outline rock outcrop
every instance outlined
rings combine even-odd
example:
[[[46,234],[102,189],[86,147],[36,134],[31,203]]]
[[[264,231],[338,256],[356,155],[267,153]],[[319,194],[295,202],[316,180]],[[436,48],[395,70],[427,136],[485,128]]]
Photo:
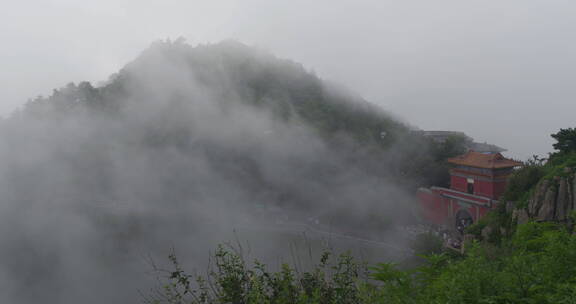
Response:
[[[548,221],[565,222],[569,220],[571,212],[575,209],[576,203],[576,197],[574,193],[576,186],[576,178],[572,168],[565,168],[563,176],[557,176],[552,179],[545,179],[541,181],[534,187],[534,191],[530,195],[527,201],[527,205],[521,209],[516,209],[513,213],[513,217],[516,218],[519,224],[527,222],[530,220],[541,221]]]

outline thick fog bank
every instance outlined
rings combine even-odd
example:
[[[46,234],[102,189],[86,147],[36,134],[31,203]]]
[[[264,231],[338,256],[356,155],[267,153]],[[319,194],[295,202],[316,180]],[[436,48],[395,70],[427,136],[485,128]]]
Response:
[[[354,95],[330,88],[300,66],[231,42],[194,48],[179,42],[156,44],[99,88],[84,82],[57,90],[51,97],[34,99],[23,109],[0,124],[0,302],[5,303],[131,303],[139,302],[138,289],[145,291],[154,284],[145,256],[162,262],[173,246],[186,266],[202,270],[216,244],[237,239],[250,243],[251,255],[270,261],[286,259],[291,243],[297,243],[306,224],[316,229],[380,240],[388,238],[394,225],[410,220],[411,192],[398,186],[409,181],[420,165],[416,160],[428,153],[425,143],[411,137],[409,129]],[[334,237],[331,244],[340,250],[350,249],[374,260],[383,260],[399,254],[395,249]],[[309,231],[306,237],[316,249],[320,240],[329,238]],[[402,241],[394,239],[396,245],[402,248]]]

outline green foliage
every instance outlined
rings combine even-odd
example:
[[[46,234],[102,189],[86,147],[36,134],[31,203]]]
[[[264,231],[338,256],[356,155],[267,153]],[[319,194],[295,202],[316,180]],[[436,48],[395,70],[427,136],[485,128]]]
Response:
[[[461,260],[449,263],[431,282],[426,289],[426,294],[431,303],[556,303],[554,299],[560,298],[567,299],[566,295],[572,292],[570,285],[574,283],[573,278],[576,273],[576,259],[574,259],[576,246],[576,237],[561,229],[557,225],[541,223],[530,223],[520,226],[510,242],[503,244],[497,254],[493,254],[489,246],[476,244],[469,249],[465,258]]]
[[[381,283],[378,285],[379,291],[379,303],[412,303],[414,300],[414,295],[413,291],[415,287],[412,274],[411,272],[399,270],[394,264],[388,263],[381,263],[370,269],[372,270],[371,277]]]
[[[475,238],[480,239],[481,237],[482,230],[488,225],[488,221],[486,220],[486,216],[485,216],[475,223],[474,223],[466,228],[466,233],[469,234],[474,235]]]
[[[576,128],[567,128],[551,135],[557,142],[553,146],[558,152],[551,154],[547,162],[545,160],[534,155],[532,159],[528,160],[521,169],[515,171],[510,178],[505,192],[502,199],[506,201],[515,201],[520,203],[516,206],[520,208],[525,207],[526,200],[530,197],[534,190],[534,186],[543,179],[552,179],[558,176],[565,176],[571,173],[567,168],[572,168],[576,167]]]
[[[528,204],[528,200],[535,193],[537,184],[542,181],[547,180],[551,181],[551,186],[557,186],[556,177],[565,177],[573,174],[576,167],[576,152],[553,154],[545,164],[543,159],[538,159],[536,156],[531,160],[525,163],[523,167],[517,170],[510,176],[506,190],[502,198],[503,201],[515,202],[515,208],[519,209],[526,208]]]
[[[267,271],[265,264],[255,261],[252,267],[248,267],[241,254],[237,251],[220,246],[214,255],[211,269],[206,276],[193,276],[185,273],[174,255],[169,256],[174,270],[163,272],[165,284],[146,299],[148,303],[293,303],[360,303],[360,291],[364,290],[364,296],[369,296],[364,266],[356,261],[348,254],[342,254],[332,260],[330,252],[325,252],[322,256],[319,264],[313,270],[300,273],[285,263],[278,272]]]
[[[564,129],[560,129],[557,133],[551,135],[557,142],[553,145],[554,149],[558,150],[560,154],[567,153],[576,152],[576,128],[568,128]]]
[[[436,145],[433,152],[435,156],[438,160],[444,160],[448,158],[463,154],[467,151],[467,146],[471,140],[465,136],[454,135],[449,137],[442,143]]]
[[[425,232],[427,233],[422,233],[417,235],[411,245],[411,249],[413,250],[415,254],[420,255],[424,255],[437,254],[442,252],[443,242],[441,237],[430,232]]]
[[[576,152],[570,152],[572,153],[561,154],[557,154],[550,158],[550,159],[546,165],[546,173],[544,178],[548,179],[552,179],[557,176],[565,176],[569,174],[566,170],[566,168],[576,168]]]
[[[420,150],[416,147],[406,151],[410,158],[406,162],[411,165],[410,167],[413,173],[410,178],[418,181],[418,186],[432,186],[449,187],[449,183],[450,179],[449,170],[451,166],[446,160],[451,157],[463,154],[467,151],[467,146],[469,143],[469,138],[455,135],[450,137],[444,142],[438,143],[429,138],[422,139],[422,147],[430,147],[425,150]],[[425,152],[425,155],[414,155],[413,151]]]
[[[506,204],[502,202],[477,222],[467,228],[466,232],[475,236],[476,239],[485,241],[498,246],[503,240],[509,236],[513,229],[512,215],[506,210]],[[488,228],[488,234],[486,240],[481,232],[486,228]]]
[[[330,253],[325,253],[316,267],[309,271],[301,273],[285,264],[276,272],[269,272],[264,265],[256,262],[252,268],[248,267],[239,254],[219,248],[215,255],[216,269],[208,273],[208,278],[194,277],[183,272],[175,258],[171,256],[174,268],[166,278],[167,284],[148,300],[152,303],[360,303],[543,303],[573,303],[576,290],[576,237],[557,224],[532,222],[520,226],[509,240],[496,247],[476,242],[470,245],[464,257],[454,257],[444,254],[434,254],[423,256],[427,263],[414,269],[402,270],[392,263],[381,263],[369,268],[369,277],[365,277],[363,267],[348,255],[342,255],[332,262]]]
[[[546,170],[543,164],[543,160],[539,159],[536,155],[532,157],[534,158],[525,162],[523,167],[514,172],[509,179],[507,187],[502,199],[505,201],[513,201],[522,202],[526,198],[526,194],[535,186],[546,173]]]

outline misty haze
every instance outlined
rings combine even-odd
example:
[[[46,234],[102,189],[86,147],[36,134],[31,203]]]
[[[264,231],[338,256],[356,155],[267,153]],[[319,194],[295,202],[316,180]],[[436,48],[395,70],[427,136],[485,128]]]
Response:
[[[503,4],[489,0],[483,8],[454,1],[408,4],[360,1],[356,4],[289,2],[282,3],[219,1],[209,4],[176,2],[165,5],[127,1],[92,4],[62,0],[3,5],[0,35],[5,40],[0,55],[1,110],[0,127],[0,303],[542,303],[563,303],[576,296],[576,235],[576,130],[574,126],[574,43],[566,41],[576,28],[574,4],[562,1]],[[532,22],[537,19],[543,23],[538,29]]]

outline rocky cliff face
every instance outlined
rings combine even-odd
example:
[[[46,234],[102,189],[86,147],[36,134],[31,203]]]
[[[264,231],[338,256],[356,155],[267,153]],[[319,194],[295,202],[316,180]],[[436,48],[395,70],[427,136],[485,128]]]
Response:
[[[519,225],[530,220],[541,221],[549,221],[566,222],[576,205],[576,197],[574,192],[576,189],[576,183],[575,170],[572,168],[565,168],[563,176],[557,176],[552,179],[543,179],[538,183],[528,198],[527,205],[523,208],[519,208],[514,211],[513,217],[517,219]]]

